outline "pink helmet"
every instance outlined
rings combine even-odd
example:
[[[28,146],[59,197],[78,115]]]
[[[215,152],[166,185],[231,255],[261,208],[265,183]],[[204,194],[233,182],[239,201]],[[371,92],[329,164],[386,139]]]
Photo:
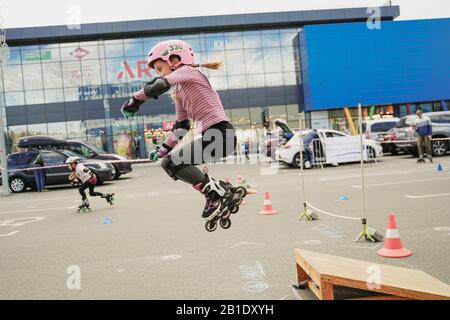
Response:
[[[168,40],[157,43],[150,51],[147,58],[147,62],[150,68],[153,68],[153,65],[156,60],[161,59],[169,64],[170,70],[175,70],[178,66],[182,64],[186,65],[190,65],[194,64],[194,54],[192,48],[189,44],[184,41],[180,40]],[[174,55],[180,57],[180,62],[174,65],[170,61],[170,57]]]

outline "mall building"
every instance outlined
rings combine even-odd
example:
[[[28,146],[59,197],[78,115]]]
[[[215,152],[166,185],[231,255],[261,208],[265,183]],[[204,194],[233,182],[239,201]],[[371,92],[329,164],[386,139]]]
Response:
[[[124,154],[130,157],[145,156],[146,148],[153,142],[148,133],[160,128],[169,129],[175,120],[175,107],[167,95],[145,104],[134,120],[124,120],[120,112],[121,104],[153,76],[145,61],[148,51],[159,41],[170,39],[183,39],[194,48],[196,63],[219,59],[226,63],[220,70],[203,69],[220,96],[230,120],[236,128],[262,130],[264,120],[285,119],[292,128],[298,127],[299,112],[306,112],[306,125],[310,127],[328,127],[341,130],[345,124],[344,107],[348,107],[354,116],[357,103],[363,103],[366,115],[368,107],[375,105],[377,115],[401,116],[414,111],[418,105],[427,111],[448,109],[450,96],[450,58],[450,19],[392,21],[400,15],[400,7],[388,5],[379,8],[380,20],[378,24],[372,21],[373,11],[363,8],[244,14],[83,24],[79,26],[57,26],[6,29],[6,40],[10,48],[9,58],[3,67],[0,86],[0,106],[5,109],[8,134],[8,150],[15,150],[18,138],[27,135],[41,134],[87,140],[108,151]]]

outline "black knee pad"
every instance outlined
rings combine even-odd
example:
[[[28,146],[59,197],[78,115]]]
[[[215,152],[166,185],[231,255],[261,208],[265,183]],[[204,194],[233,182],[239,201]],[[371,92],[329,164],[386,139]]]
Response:
[[[184,164],[177,165],[172,161],[171,156],[169,153],[163,160],[162,159],[161,166],[172,179],[177,180],[178,180],[178,176],[177,178],[176,173],[183,165]]]
[[[177,165],[173,161],[170,154],[164,158],[161,164],[162,167],[172,179],[177,180],[181,180],[185,182],[193,185],[203,181],[205,177],[202,171],[193,165],[181,163]]]

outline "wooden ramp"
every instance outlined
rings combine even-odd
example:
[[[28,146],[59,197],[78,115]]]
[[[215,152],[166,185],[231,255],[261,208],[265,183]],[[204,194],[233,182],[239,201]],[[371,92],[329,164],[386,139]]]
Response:
[[[318,298],[324,300],[334,300],[335,296],[334,291],[334,286],[363,290],[372,294],[370,296],[357,299],[391,299],[450,300],[450,286],[421,271],[382,264],[352,259],[299,249],[295,249],[295,254],[298,282],[301,287],[305,288],[309,287]],[[369,271],[375,267],[379,268],[381,277],[379,288],[368,288],[367,282],[372,273]],[[371,285],[375,286],[372,281]]]

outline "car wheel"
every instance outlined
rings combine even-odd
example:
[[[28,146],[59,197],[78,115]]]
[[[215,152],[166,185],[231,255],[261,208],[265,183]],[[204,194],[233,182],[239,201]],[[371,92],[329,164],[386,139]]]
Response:
[[[376,154],[375,150],[371,147],[367,147],[367,151],[368,159],[369,161],[373,159],[376,159]]]
[[[301,158],[300,153],[297,153],[294,157],[293,162],[294,163],[292,163],[295,168],[300,168],[301,164]],[[305,161],[304,159],[303,157],[303,161]]]
[[[446,154],[448,150],[448,146],[446,141],[441,140],[437,140],[432,142],[432,152],[434,156],[441,156]]]
[[[12,177],[9,182],[9,186],[11,190],[14,193],[18,193],[23,192],[26,190],[26,186],[27,187],[24,179],[20,177]]]

